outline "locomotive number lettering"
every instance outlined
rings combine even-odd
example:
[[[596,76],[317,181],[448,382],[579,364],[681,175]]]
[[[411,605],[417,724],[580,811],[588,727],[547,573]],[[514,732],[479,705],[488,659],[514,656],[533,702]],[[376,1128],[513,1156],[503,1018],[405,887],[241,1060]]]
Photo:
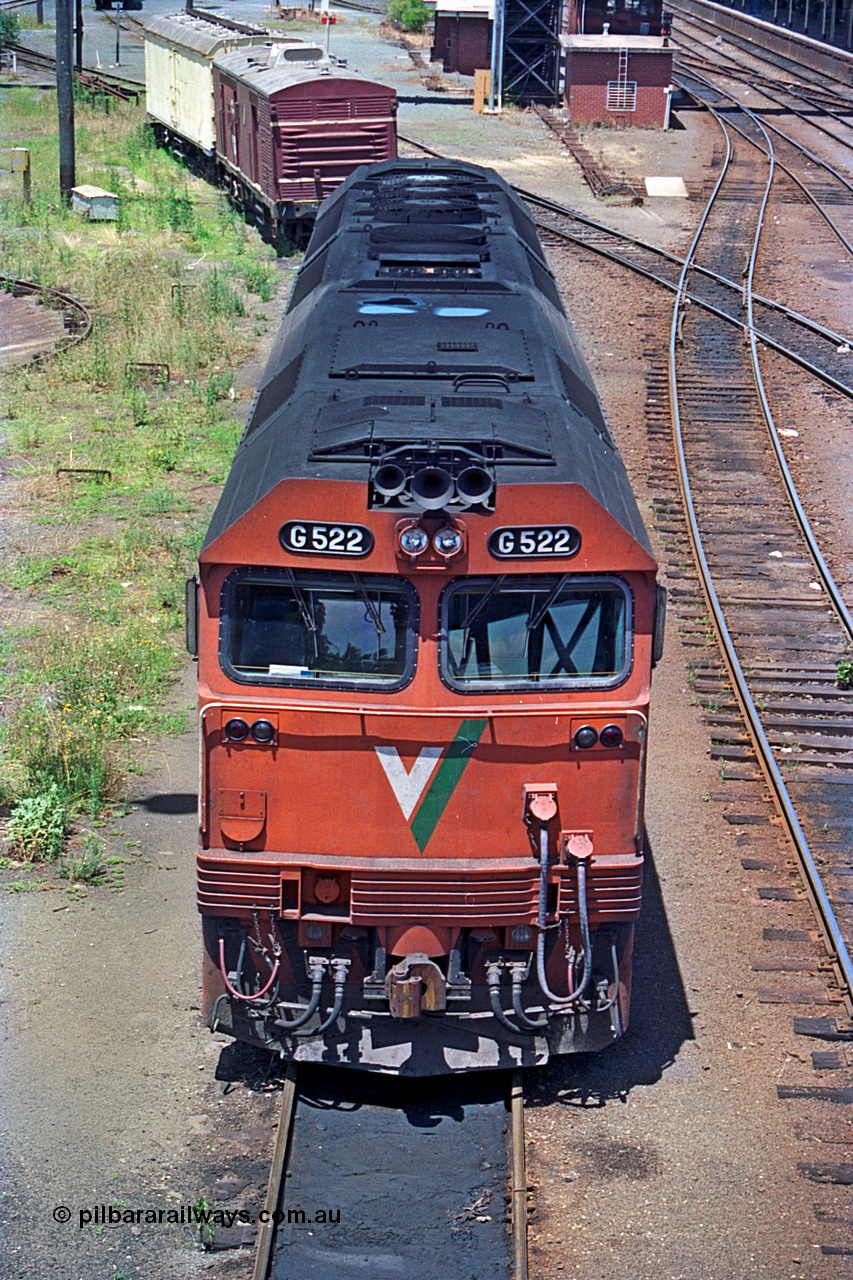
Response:
[[[571,526],[535,526],[531,527],[507,527],[493,530],[488,539],[487,547],[491,555],[497,558],[534,558],[538,557],[567,558],[574,556],[580,550],[581,538],[580,531]]]
[[[336,555],[352,557],[365,557],[374,547],[374,536],[370,529],[360,525],[320,523],[309,521],[289,521],[280,529],[279,539],[282,546],[287,552],[298,553]]]

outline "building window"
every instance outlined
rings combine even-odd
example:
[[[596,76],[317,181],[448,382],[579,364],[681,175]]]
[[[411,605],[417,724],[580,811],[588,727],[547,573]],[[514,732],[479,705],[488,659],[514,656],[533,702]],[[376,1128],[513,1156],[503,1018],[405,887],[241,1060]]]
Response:
[[[637,82],[627,81],[609,81],[607,86],[606,109],[611,112],[632,112],[636,110]]]

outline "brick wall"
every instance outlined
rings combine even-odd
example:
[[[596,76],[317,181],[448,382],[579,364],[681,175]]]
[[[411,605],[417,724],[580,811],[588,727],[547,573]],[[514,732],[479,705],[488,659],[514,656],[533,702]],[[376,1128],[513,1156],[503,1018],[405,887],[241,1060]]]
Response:
[[[491,20],[485,16],[463,17],[440,13],[436,15],[433,54],[434,59],[443,61],[445,71],[471,75],[478,69],[488,69],[491,64]]]
[[[629,53],[626,79],[637,82],[636,111],[610,114],[606,107],[608,81],[617,81],[619,72],[619,46],[615,42],[612,50],[568,50],[566,62],[566,105],[573,122],[577,124],[601,123],[606,125],[627,124],[641,127],[663,126],[667,101],[664,89],[671,83],[672,67],[672,50]]]

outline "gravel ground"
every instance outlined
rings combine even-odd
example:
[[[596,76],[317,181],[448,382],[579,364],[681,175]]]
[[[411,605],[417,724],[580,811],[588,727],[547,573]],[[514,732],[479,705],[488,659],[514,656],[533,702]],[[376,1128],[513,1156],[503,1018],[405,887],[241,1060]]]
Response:
[[[648,808],[650,868],[637,944],[633,1024],[627,1039],[599,1056],[561,1061],[528,1076],[528,1147],[535,1213],[531,1233],[531,1274],[538,1280],[674,1280],[821,1279],[849,1274],[850,1258],[821,1255],[820,1245],[853,1246],[843,1188],[809,1182],[797,1164],[844,1158],[845,1109],[822,1102],[779,1102],[778,1083],[815,1083],[807,1043],[792,1034],[792,1014],[813,1010],[758,1001],[762,975],[750,969],[767,928],[812,929],[805,903],[760,900],[755,876],[740,863],[744,852],[785,864],[758,782],[721,785],[687,675],[684,651],[671,624],[664,661],[656,674]],[[218,1206],[259,1208],[277,1098],[263,1079],[264,1063],[210,1036],[198,1019],[200,943],[193,888],[195,743],[192,735],[163,743],[153,752],[130,814],[111,824],[113,851],[139,850],[122,895],[98,888],[73,901],[60,889],[0,898],[3,959],[0,1013],[0,1228],[0,1277],[19,1280],[181,1280],[202,1275],[248,1277],[252,1266],[248,1248],[202,1255],[185,1226],[169,1225],[79,1226],[79,1211],[103,1204],[164,1211],[205,1196]],[[666,340],[667,308],[648,287],[576,251],[553,263],[645,512],[651,517],[644,409],[648,356]],[[605,208],[591,199],[576,169],[536,118],[514,110],[491,120],[431,93],[420,103],[401,102],[401,131],[465,158],[493,163],[507,176],[676,250],[685,248],[700,207],[695,201],[654,199],[644,209]],[[612,172],[684,176],[691,190],[702,188],[716,139],[710,121],[685,111],[682,131],[596,134],[594,147]],[[419,82],[392,45],[376,45],[367,26],[356,19],[335,29],[334,40],[351,65],[392,80],[405,97],[417,95]],[[849,519],[851,470],[840,411],[833,442],[821,455],[821,501],[828,512]],[[722,821],[733,805],[765,819],[759,827]],[[818,1077],[820,1084],[851,1084],[847,1067]],[[189,705],[193,672],[189,667],[174,700]],[[823,419],[802,424],[811,453]],[[261,351],[240,376],[250,384],[264,359]],[[55,1205],[72,1209],[70,1224],[52,1221]],[[220,1244],[240,1244],[239,1234],[218,1233]],[[810,941],[788,949],[818,955]],[[259,13],[240,2],[229,13]],[[796,238],[796,208],[791,205],[791,240]]]

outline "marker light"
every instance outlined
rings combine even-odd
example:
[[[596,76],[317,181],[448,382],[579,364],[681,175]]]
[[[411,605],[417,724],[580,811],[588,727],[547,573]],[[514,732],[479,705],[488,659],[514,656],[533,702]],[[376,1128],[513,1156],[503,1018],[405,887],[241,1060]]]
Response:
[[[602,746],[609,748],[617,748],[623,743],[623,734],[622,730],[618,725],[610,724],[601,729],[599,736],[599,740]]]
[[[577,730],[574,736],[574,742],[576,747],[582,749],[587,749],[593,747],[598,740],[598,733],[594,727],[587,725]]]
[[[234,742],[243,742],[247,737],[249,733],[249,727],[245,720],[238,718],[234,718],[227,721],[225,727],[225,735],[228,740]]]
[[[402,531],[399,537],[400,547],[405,554],[412,556],[418,556],[426,550],[429,542],[428,536],[424,529],[417,526],[410,526]]]
[[[446,558],[452,557],[461,551],[463,544],[462,534],[456,528],[448,527],[437,532],[433,538],[433,545],[438,554]]]
[[[519,925],[512,929],[511,934],[511,941],[520,944],[529,944],[532,938],[532,931],[530,927],[526,925]]]
[[[254,740],[260,744],[268,744],[274,741],[275,735],[275,729],[272,723],[266,720],[258,720],[253,723],[251,727],[251,734]]]
[[[305,930],[305,936],[308,941],[317,942],[323,939],[326,934],[326,926],[318,922],[307,923]]]

